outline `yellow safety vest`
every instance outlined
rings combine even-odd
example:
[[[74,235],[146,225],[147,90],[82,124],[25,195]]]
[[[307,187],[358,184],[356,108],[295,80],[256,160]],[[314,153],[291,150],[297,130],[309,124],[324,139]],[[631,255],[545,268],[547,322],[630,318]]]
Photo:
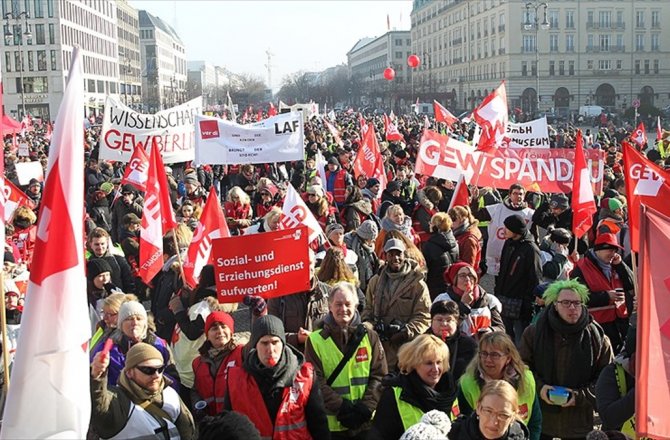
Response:
[[[400,399],[402,392],[402,387],[392,387],[393,389],[397,407],[403,423],[403,427],[405,431],[419,422],[424,413],[422,410],[407,402]],[[452,405],[451,411],[449,414],[450,420],[455,420],[459,413],[458,401],[456,398]]]
[[[536,387],[535,380],[531,371],[527,367],[523,374],[524,388],[524,392],[518,396],[519,410],[519,415],[524,423],[527,425],[531,417],[533,404],[536,397]],[[479,385],[473,375],[469,373],[465,373],[460,380],[460,384],[461,390],[471,408],[475,408],[481,392]]]
[[[485,201],[484,196],[480,196],[478,200],[478,206],[479,210],[484,209],[486,205],[485,206]],[[490,223],[490,221],[479,221],[478,226],[479,227],[487,227]]]
[[[627,394],[626,375],[623,366],[617,363],[615,366],[615,372],[616,376],[617,386],[622,397],[623,397]],[[621,432],[630,438],[644,440],[648,438],[644,437],[637,437],[635,427],[635,415],[634,415],[623,423],[621,430]]]
[[[372,347],[367,332],[356,350],[340,373],[330,386],[342,398],[350,401],[354,404],[363,398],[369,381],[372,359]],[[323,329],[309,334],[309,340],[322,365],[324,378],[328,378],[343,358],[343,354],[331,338],[324,339],[321,334]],[[348,430],[337,419],[336,415],[327,415],[329,429],[333,432]]]

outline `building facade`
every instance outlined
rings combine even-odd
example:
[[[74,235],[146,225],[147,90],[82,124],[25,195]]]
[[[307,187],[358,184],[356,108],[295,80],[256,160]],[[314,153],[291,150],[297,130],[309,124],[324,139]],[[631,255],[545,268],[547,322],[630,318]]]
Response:
[[[557,0],[544,2],[529,2],[518,0],[484,0],[478,1],[444,0],[436,1],[414,0],[411,18],[412,51],[422,58],[422,64],[417,70],[420,86],[448,93],[444,103],[455,109],[470,110],[505,79],[509,105],[532,113],[538,111],[573,111],[584,105],[600,105],[610,110],[624,111],[635,102],[660,108],[670,104],[670,29],[660,24],[670,19],[670,2],[658,0]]]
[[[117,13],[115,2],[110,0],[97,1],[85,0],[76,1],[66,0],[28,0],[24,1],[0,0],[3,19],[2,73],[4,89],[4,103],[5,113],[20,120],[26,112],[44,120],[53,120],[61,103],[73,48],[77,44],[82,48],[85,85],[85,104],[88,114],[97,114],[104,106],[106,94],[118,95],[119,74],[117,40]]]
[[[142,76],[142,99],[144,112],[151,113],[183,103],[186,99],[187,65],[185,50],[183,43],[172,27],[159,18],[143,10],[139,10],[139,19],[140,50],[143,69]]]
[[[139,17],[138,10],[129,5],[126,0],[117,0],[116,4],[117,12],[118,58],[120,78],[119,87],[119,93],[124,104],[134,109],[139,109],[141,104],[142,92],[141,73],[142,69],[140,52],[139,35]]]
[[[203,98],[203,108],[207,109],[215,104],[215,91],[217,80],[216,67],[212,64],[205,61],[189,61],[187,64],[188,68],[187,91],[187,97],[190,99],[200,96]]]

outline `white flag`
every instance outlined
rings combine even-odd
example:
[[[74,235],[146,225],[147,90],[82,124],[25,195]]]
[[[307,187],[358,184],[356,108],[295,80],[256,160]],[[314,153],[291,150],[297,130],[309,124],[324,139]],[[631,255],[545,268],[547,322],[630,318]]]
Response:
[[[233,103],[230,95],[228,91],[227,93],[227,104],[229,112],[230,117],[233,122],[237,122],[237,117]]]
[[[325,189],[327,183],[326,172],[327,163],[320,151],[317,151],[315,158],[316,163],[317,173],[321,180],[321,183]]]
[[[311,242],[321,236],[325,239],[325,235],[318,222],[303,200],[293,186],[289,183],[282,210],[282,217],[280,223],[280,229],[287,229],[294,228],[300,225],[304,225],[309,229],[308,242]]]

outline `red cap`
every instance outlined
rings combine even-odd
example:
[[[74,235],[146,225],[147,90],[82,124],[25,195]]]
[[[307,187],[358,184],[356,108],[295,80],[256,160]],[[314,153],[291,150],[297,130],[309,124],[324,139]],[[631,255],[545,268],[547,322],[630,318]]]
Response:
[[[234,331],[234,321],[232,317],[228,313],[221,311],[214,311],[209,314],[205,322],[205,333],[207,333],[214,323],[222,323],[230,329],[232,334]]]
[[[456,284],[456,277],[461,268],[469,267],[474,273],[477,278],[477,284],[478,280],[477,272],[471,265],[465,262],[456,262],[450,266],[443,274],[445,280],[447,284],[454,285]]]
[[[619,246],[618,240],[615,234],[611,233],[602,233],[596,238],[594,246],[594,250],[611,249],[624,249],[620,244]]]

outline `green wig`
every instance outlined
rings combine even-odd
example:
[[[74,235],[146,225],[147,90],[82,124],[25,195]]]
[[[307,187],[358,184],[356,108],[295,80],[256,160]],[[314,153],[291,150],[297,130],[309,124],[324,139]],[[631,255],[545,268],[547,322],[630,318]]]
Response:
[[[578,295],[582,302],[586,303],[589,298],[589,290],[585,285],[574,279],[564,280],[554,282],[548,286],[543,295],[543,299],[547,305],[548,305],[557,301],[559,294],[562,290],[571,290]]]

